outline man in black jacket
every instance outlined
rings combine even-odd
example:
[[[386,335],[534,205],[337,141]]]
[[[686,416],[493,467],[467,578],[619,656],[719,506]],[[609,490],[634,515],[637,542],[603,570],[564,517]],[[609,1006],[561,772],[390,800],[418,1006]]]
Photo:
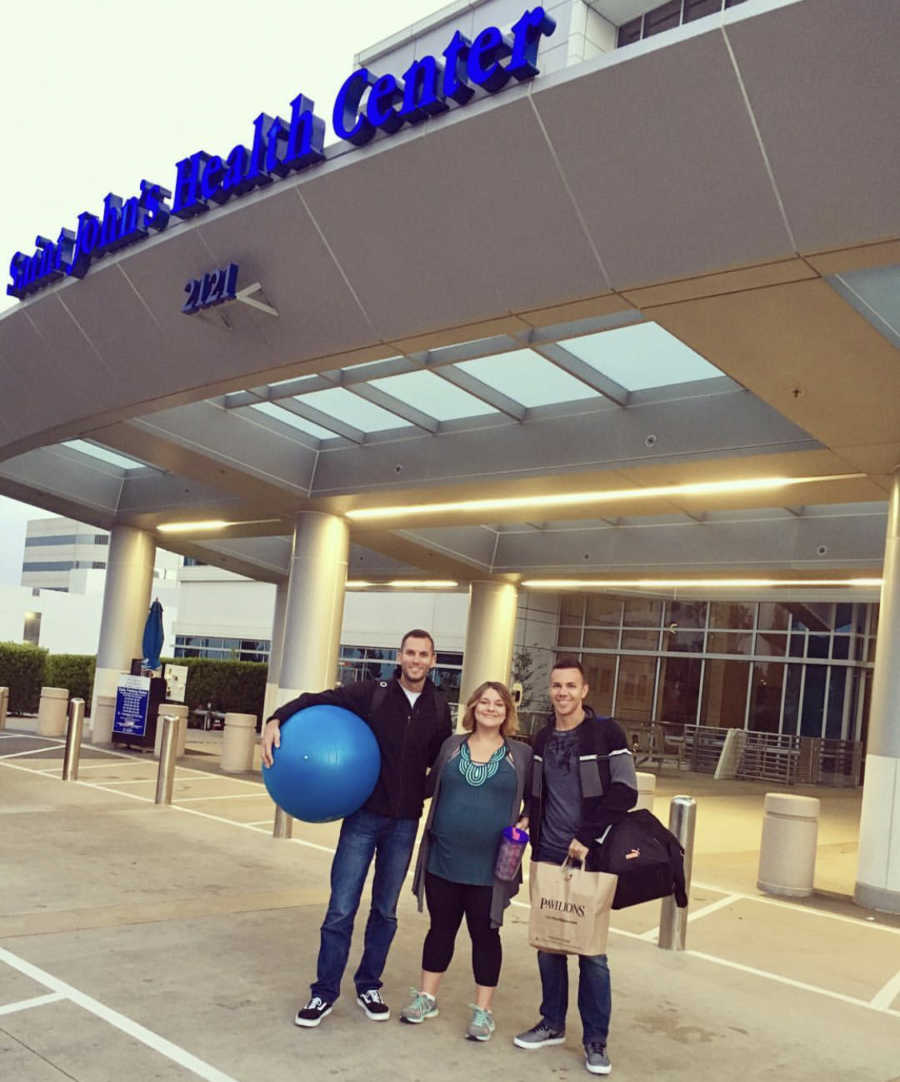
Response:
[[[398,655],[399,675],[389,681],[367,680],[321,692],[303,694],[279,708],[266,724],[263,735],[263,759],[270,766],[280,743],[279,728],[296,712],[312,705],[336,705],[354,712],[370,724],[381,752],[381,771],[374,790],[361,809],[344,819],[331,870],[331,897],[321,932],[316,979],[311,985],[309,1001],[298,1012],[294,1023],[303,1027],[316,1027],[331,1011],[339,994],[364,881],[374,856],[375,864],[371,907],[366,927],[363,956],[354,977],[359,1005],[372,1021],[388,1020],[391,1011],[380,995],[381,976],[397,926],[396,905],[409,865],[424,799],[426,775],[451,727],[449,706],[427,675],[436,662],[433,640],[428,632],[416,628],[404,635]]]
[[[591,866],[590,854],[607,827],[620,820],[637,801],[637,784],[633,760],[623,729],[611,719],[597,717],[585,702],[588,688],[580,662],[574,658],[560,658],[552,669],[550,695],[555,717],[535,738],[528,812],[534,860],[562,864],[567,858]],[[587,1071],[597,1074],[609,1074],[611,1069],[606,1049],[611,1007],[610,980],[606,954],[579,957],[579,982],[578,1003],[582,1021]],[[568,996],[567,957],[563,954],[537,951],[543,994],[540,1022],[514,1039],[515,1045],[529,1050],[564,1042]]]

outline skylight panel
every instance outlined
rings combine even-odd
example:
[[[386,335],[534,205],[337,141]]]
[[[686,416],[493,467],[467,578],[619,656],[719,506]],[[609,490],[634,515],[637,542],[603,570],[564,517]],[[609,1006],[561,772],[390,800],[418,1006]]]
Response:
[[[80,439],[63,442],[63,446],[67,447],[93,458],[126,470],[146,468],[144,463],[108,449]]]
[[[429,372],[414,372],[370,381],[370,385],[396,397],[439,421],[446,421],[498,413],[492,407],[450,383]]]
[[[600,397],[596,391],[530,350],[526,349],[459,363],[455,366],[468,373],[528,408],[577,400]]]
[[[666,386],[721,376],[722,372],[657,324],[643,323],[563,341],[560,345],[575,356],[630,391]]]
[[[320,439],[335,439],[335,433],[312,422],[296,415],[274,403],[265,402],[252,405],[248,408],[256,410],[269,416],[280,422],[314,437]]]
[[[296,400],[302,404],[306,404],[364,432],[370,433],[409,425],[405,420],[355,395],[343,388],[332,388],[297,396]]]

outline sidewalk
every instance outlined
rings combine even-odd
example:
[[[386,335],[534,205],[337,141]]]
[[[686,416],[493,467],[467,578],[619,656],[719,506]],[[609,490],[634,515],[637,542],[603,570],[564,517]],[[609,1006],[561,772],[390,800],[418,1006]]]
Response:
[[[531,1053],[512,1048],[512,1035],[536,1021],[540,996],[534,954],[527,944],[527,892],[509,912],[504,929],[504,970],[496,1004],[497,1034],[487,1046],[462,1040],[472,991],[465,931],[442,989],[440,1017],[419,1027],[370,1023],[355,1004],[349,972],[334,1013],[317,1030],[299,1031],[291,1022],[312,975],[337,824],[295,824],[293,842],[271,839],[272,805],[256,774],[235,778],[209,772],[212,744],[188,739],[192,754],[179,764],[172,808],[152,805],[156,761],[84,748],[79,783],[59,782],[60,743],[8,730],[0,734],[0,819],[3,889],[0,899],[0,1077],[15,1082],[103,1082],[208,1079],[214,1082],[294,1082],[299,1078],[438,1080],[585,1077],[573,994],[567,1044]],[[615,914],[609,949],[615,999],[610,1046],[614,1078],[644,1082],[651,1078],[713,1082],[735,1075],[745,1080],[896,1082],[900,1075],[900,921],[858,909],[839,895],[852,889],[858,792],[815,790],[823,801],[816,886],[830,892],[800,904],[768,900],[754,889],[763,785],[663,774],[656,811],[664,820],[670,794],[689,791],[698,798],[698,828],[687,952],[664,952],[655,947],[656,903]],[[399,908],[400,928],[385,977],[385,996],[396,1012],[417,977],[426,920],[405,890]],[[358,959],[359,926],[351,966]]]

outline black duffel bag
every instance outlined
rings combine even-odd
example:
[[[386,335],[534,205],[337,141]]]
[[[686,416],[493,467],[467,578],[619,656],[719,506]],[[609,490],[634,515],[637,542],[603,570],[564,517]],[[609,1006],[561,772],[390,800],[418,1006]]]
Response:
[[[684,851],[676,837],[647,809],[628,812],[620,821],[609,827],[590,854],[588,867],[592,870],[609,872],[618,875],[618,883],[611,909],[621,909],[674,894],[678,907],[687,906],[683,861]]]

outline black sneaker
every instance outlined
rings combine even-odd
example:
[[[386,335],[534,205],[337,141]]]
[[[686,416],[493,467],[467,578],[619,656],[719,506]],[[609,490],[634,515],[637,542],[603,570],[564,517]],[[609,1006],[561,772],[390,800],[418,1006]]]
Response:
[[[356,1002],[363,1010],[369,1019],[376,1021],[387,1021],[390,1017],[390,1009],[383,999],[378,989],[372,989],[358,993]]]
[[[325,1000],[318,996],[312,996],[305,1006],[299,1010],[295,1018],[295,1025],[302,1027],[316,1027],[333,1010],[333,1003]]]
[[[526,1049],[538,1049],[545,1046],[560,1044],[565,1041],[565,1031],[552,1028],[543,1019],[530,1029],[516,1036],[513,1041],[515,1046]]]
[[[598,1042],[591,1042],[585,1045],[585,1065],[587,1070],[591,1073],[601,1075],[608,1075],[611,1071],[611,1064],[606,1052],[606,1046]]]

